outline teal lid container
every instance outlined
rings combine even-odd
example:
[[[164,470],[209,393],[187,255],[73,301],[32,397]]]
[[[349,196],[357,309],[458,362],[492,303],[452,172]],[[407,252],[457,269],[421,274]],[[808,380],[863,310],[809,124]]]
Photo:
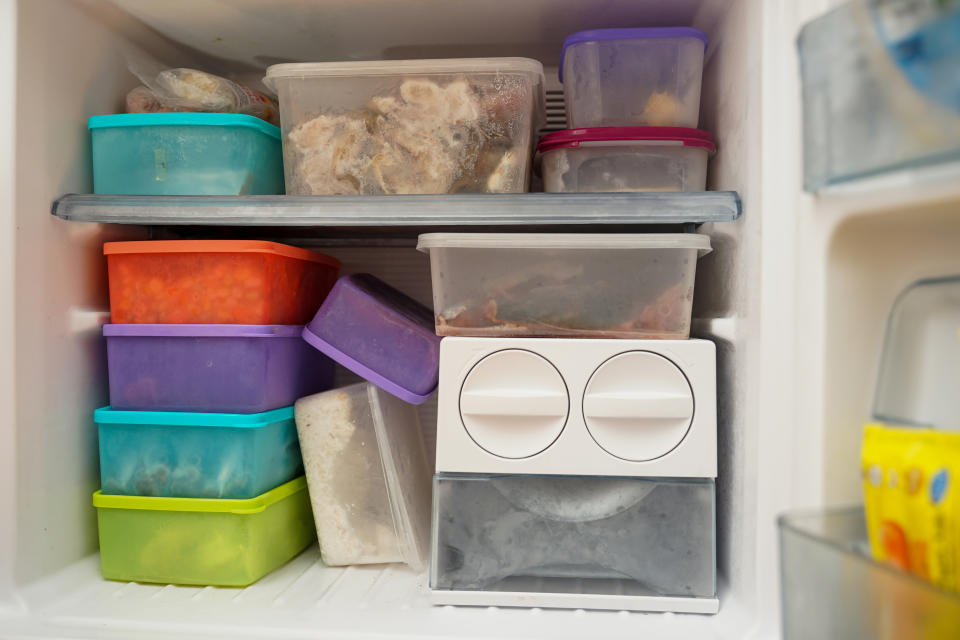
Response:
[[[93,116],[88,121],[92,142],[94,192],[101,194],[157,195],[258,195],[281,194],[284,190],[280,129],[258,118],[242,114],[206,113],[142,113]]]

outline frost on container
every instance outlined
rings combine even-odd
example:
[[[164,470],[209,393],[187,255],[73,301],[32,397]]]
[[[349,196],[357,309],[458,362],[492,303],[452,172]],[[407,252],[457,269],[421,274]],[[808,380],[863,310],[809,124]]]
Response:
[[[404,562],[416,569],[422,568],[426,554],[430,512],[430,472],[427,466],[416,408],[368,383],[362,383],[300,399],[295,406],[295,417],[323,563],[334,566],[356,564]]]
[[[542,67],[536,61],[521,59],[454,60],[275,65],[268,70],[266,80],[280,95],[287,194],[390,194],[475,192],[514,193],[527,191],[533,138],[543,116]]]

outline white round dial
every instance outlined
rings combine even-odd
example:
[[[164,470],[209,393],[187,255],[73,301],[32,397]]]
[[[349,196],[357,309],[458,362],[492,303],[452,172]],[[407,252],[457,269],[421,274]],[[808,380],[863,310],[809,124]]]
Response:
[[[529,351],[518,349],[506,349],[489,355],[478,362],[467,375],[460,392],[459,407],[463,425],[475,443],[491,454],[505,458],[526,458],[543,451],[555,441],[565,426],[569,412],[569,395],[565,382],[556,367],[543,357]]]
[[[612,455],[630,461],[646,461],[661,457],[675,448],[685,437],[692,422],[694,411],[693,391],[683,372],[670,360],[660,355],[645,351],[631,351],[612,357],[599,366],[589,380],[584,393],[583,412],[586,427],[598,445]]]

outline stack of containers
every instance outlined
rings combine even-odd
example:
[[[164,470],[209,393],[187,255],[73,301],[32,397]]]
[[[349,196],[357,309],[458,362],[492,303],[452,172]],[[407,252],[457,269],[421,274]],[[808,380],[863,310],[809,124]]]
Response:
[[[696,258],[710,251],[709,236],[694,234],[465,234],[420,235],[418,249],[430,253],[436,332],[442,336],[430,584],[435,604],[628,609],[709,613],[717,612],[715,538],[716,417],[715,349],[711,341],[689,340]],[[705,189],[707,155],[715,149],[708,133],[696,129],[706,36],[693,28],[599,30],[576,33],[565,40],[560,67],[571,129],[544,136],[539,145],[546,191],[680,191]]]
[[[707,158],[716,149],[709,133],[695,128],[698,124],[702,74],[707,39],[705,33],[690,27],[603,29],[578,32],[565,39],[560,60],[560,79],[563,84],[569,129],[548,134],[539,143],[545,192],[694,191],[706,189]]]
[[[326,255],[271,242],[237,241],[153,241],[106,243],[112,324],[105,325],[111,405],[94,412],[99,432],[101,488],[92,499],[98,511],[102,572],[109,579],[197,585],[246,586],[287,561],[310,543],[315,537],[291,404],[299,397],[332,387],[334,364],[300,339],[302,327],[325,298],[336,278],[340,263]]]

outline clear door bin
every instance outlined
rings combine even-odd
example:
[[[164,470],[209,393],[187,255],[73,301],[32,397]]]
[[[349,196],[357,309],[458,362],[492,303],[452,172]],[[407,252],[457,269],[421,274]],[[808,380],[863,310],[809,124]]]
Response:
[[[710,237],[697,234],[479,234],[439,233],[420,235],[418,250],[430,252],[436,331],[440,336],[496,337],[561,337],[686,339],[689,335],[697,257],[710,252]]]
[[[544,118],[543,73],[540,62],[524,58],[470,58],[460,59],[279,64],[269,67],[264,82],[279,94],[286,188],[287,194],[440,194],[466,192],[495,193],[525,193],[529,183],[529,166],[536,132]]]
[[[960,630],[960,596],[937,588],[916,576],[873,561],[870,557],[863,508],[855,507],[822,513],[790,514],[779,518],[781,561],[783,637],[787,640],[822,640],[828,638],[861,638],[875,640],[935,639],[957,638]]]
[[[323,563],[334,566],[356,564],[403,562],[418,570],[423,567],[428,541],[430,502],[430,472],[427,465],[416,408],[369,383],[362,383],[300,399],[295,406],[295,417]]]
[[[615,126],[665,126],[696,127],[698,123],[703,65],[707,39],[703,32],[688,27],[603,29],[579,32],[567,37],[563,45],[560,62],[560,79],[563,83],[568,123],[571,128]]]
[[[537,147],[542,156],[542,174],[545,192],[701,191],[706,189],[708,156],[716,150],[711,137],[706,131],[676,127],[602,127],[559,131],[544,136]]]
[[[716,594],[715,497],[713,480],[618,478],[612,477],[438,474],[434,480],[433,552],[430,585],[436,591],[466,591],[713,599]],[[569,606],[608,608],[634,608],[628,601],[590,598],[591,602],[570,599]],[[529,604],[522,598],[516,599],[516,605]],[[480,597],[472,604],[485,604]]]
[[[960,276],[916,281],[902,292],[894,304],[889,317],[879,378],[875,398],[874,415],[876,419],[891,424],[922,425],[941,429],[960,430],[960,396],[955,391],[960,376]]]

